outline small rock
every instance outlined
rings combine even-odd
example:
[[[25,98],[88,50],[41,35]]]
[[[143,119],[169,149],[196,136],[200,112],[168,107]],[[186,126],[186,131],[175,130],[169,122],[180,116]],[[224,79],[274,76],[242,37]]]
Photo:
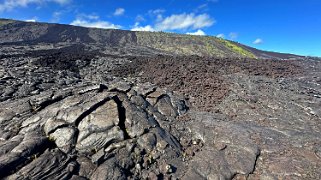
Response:
[[[148,152],[152,151],[155,146],[156,148],[156,143],[157,143],[155,135],[153,133],[149,133],[147,134],[146,134],[140,137],[137,141],[138,144]]]
[[[228,146],[224,143],[222,142],[218,142],[214,144],[214,145],[216,149],[221,151],[222,150],[223,150]]]
[[[160,152],[154,149],[155,150],[151,151],[151,154],[149,155],[151,155],[153,159],[157,159],[161,156]]]
[[[126,110],[126,119],[125,124],[126,130],[129,136],[132,138],[141,136],[146,130],[150,128],[149,122],[148,119],[148,115],[142,110],[131,103],[125,104],[124,102],[124,107]]]
[[[160,172],[162,172],[164,174],[171,174],[173,171],[172,166],[169,164],[165,163],[161,165],[160,168]]]
[[[139,94],[145,96],[152,92],[156,90],[156,86],[150,83],[146,83],[142,84],[139,84],[136,86],[132,88]]]
[[[155,105],[158,109],[159,112],[166,116],[169,116],[176,117],[178,114],[177,110],[172,106],[171,101],[169,96],[166,96],[162,97],[162,98],[158,100],[157,104]]]
[[[146,109],[148,105],[147,101],[145,100],[144,99],[142,96],[133,96],[130,98],[131,102],[132,102],[136,105],[144,109]]]
[[[148,179],[153,180],[157,180],[158,179],[157,174],[153,172],[149,172],[148,177]]]
[[[197,140],[193,140],[192,143],[193,145],[197,145],[200,144],[201,140],[199,139],[195,139]]]
[[[82,176],[87,178],[88,180],[95,169],[96,167],[97,166],[93,164],[91,160],[86,157],[80,156],[82,157],[78,157],[77,160],[78,164],[80,165],[78,174],[80,175],[78,176]]]
[[[138,162],[135,166],[135,168],[138,172],[139,171],[141,170],[141,166]]]
[[[118,81],[120,82],[117,82],[113,84],[109,85],[109,91],[114,91],[127,92],[131,89],[131,85],[129,83],[122,81]]]
[[[91,157],[92,162],[96,164],[100,164],[99,163],[103,158],[105,154],[105,153],[104,149],[102,149],[100,150]]]
[[[64,127],[66,128],[61,128],[57,130],[49,136],[53,138],[58,148],[62,151],[66,153],[70,152],[72,144],[74,143],[75,134],[76,130],[74,128],[68,127]]]
[[[156,91],[149,94],[148,94],[146,99],[151,105],[155,105],[157,103],[158,97],[159,97],[165,94],[165,92],[160,90],[156,90]]]
[[[157,149],[159,150],[163,150],[167,147],[168,143],[166,141],[162,140],[160,141],[158,141],[156,147],[157,145]]]
[[[185,152],[187,156],[194,156],[195,155],[194,150],[194,149],[190,147],[191,148],[187,148]]]

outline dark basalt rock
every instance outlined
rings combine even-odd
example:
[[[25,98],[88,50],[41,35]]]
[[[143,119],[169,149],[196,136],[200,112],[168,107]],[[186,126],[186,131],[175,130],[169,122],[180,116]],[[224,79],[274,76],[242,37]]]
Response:
[[[55,179],[65,178],[69,178],[73,175],[80,175],[80,171],[84,169],[91,174],[90,179],[113,179],[115,178],[126,179],[126,177],[135,175],[139,177],[141,172],[136,172],[136,164],[144,163],[139,159],[145,156],[150,158],[149,163],[157,164],[159,157],[152,159],[151,152],[160,154],[166,152],[166,148],[159,152],[156,147],[158,141],[164,140],[169,144],[168,149],[175,148],[179,156],[181,152],[179,143],[166,127],[161,127],[153,117],[157,110],[161,105],[154,106],[150,105],[143,96],[137,96],[127,97],[126,91],[102,90],[94,92],[96,88],[91,91],[92,87],[85,90],[72,90],[79,93],[70,93],[69,96],[59,96],[59,100],[55,101],[50,100],[55,96],[53,92],[48,96],[40,97],[46,101],[50,101],[55,102],[50,105],[44,106],[35,110],[28,118],[22,120],[18,134],[10,139],[5,139],[6,143],[0,146],[1,154],[1,167],[2,177],[6,176],[10,179],[28,178],[33,179],[50,178],[55,176]],[[87,156],[94,165],[88,165],[90,163],[76,157]],[[126,163],[120,158],[124,149],[126,152]],[[173,106],[168,95],[166,105],[169,106],[174,110]],[[147,111],[147,107],[153,109],[153,111]],[[33,131],[40,132],[34,135]],[[126,86],[131,87],[130,82]],[[83,178],[89,178],[88,174]]]

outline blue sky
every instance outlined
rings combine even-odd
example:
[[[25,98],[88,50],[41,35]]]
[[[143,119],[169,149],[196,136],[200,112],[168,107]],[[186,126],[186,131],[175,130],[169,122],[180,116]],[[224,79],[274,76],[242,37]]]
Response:
[[[117,1],[105,0],[0,0],[0,17],[14,19],[43,22],[47,22],[69,24],[91,27],[110,28],[117,28],[131,30],[163,31],[187,34],[218,36],[252,46],[259,49],[281,52],[286,52],[304,55],[321,56],[321,0],[207,0],[117,0]]]

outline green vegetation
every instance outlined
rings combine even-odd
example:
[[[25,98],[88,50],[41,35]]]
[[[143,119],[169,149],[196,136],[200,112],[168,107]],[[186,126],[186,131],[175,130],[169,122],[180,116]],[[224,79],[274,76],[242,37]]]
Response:
[[[164,52],[166,53],[170,53],[182,55],[192,55],[209,56],[224,57],[228,56],[241,57],[248,57],[255,58],[254,54],[244,49],[229,41],[209,36],[198,36],[178,34],[171,33],[157,32],[136,32],[137,40],[138,45],[150,47]]]
[[[256,58],[256,56],[252,53],[246,50],[230,41],[220,38],[219,37],[219,41],[222,43],[228,48],[232,51],[243,56],[252,58]]]
[[[1,19],[0,20],[0,27],[14,22],[13,20]]]
[[[210,45],[215,43],[213,40],[207,37],[196,36],[176,34],[172,33],[156,32],[136,32],[137,40],[139,45],[146,46],[162,51],[170,53],[188,55],[213,55],[218,56],[225,53],[224,52]]]

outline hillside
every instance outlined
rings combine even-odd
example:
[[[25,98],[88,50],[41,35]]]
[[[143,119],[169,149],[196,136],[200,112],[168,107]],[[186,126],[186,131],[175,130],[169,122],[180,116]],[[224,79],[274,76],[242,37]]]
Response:
[[[75,43],[95,43],[105,45],[112,47],[132,47],[140,49],[148,48],[149,50],[164,54],[209,56],[224,57],[237,57],[260,58],[277,58],[288,59],[301,57],[295,55],[261,51],[241,44],[219,38],[208,36],[197,36],[176,34],[172,33],[156,32],[136,32],[120,30],[105,30],[101,29],[77,27],[68,25],[39,23],[35,23],[0,19],[1,24],[0,43],[60,43],[64,42]]]
[[[120,30],[93,29],[59,24],[33,23],[1,19],[0,24],[0,179],[182,179],[186,180],[205,179],[321,179],[321,107],[321,59],[287,54],[261,51],[238,43],[207,36],[203,37],[157,32],[136,32]]]

